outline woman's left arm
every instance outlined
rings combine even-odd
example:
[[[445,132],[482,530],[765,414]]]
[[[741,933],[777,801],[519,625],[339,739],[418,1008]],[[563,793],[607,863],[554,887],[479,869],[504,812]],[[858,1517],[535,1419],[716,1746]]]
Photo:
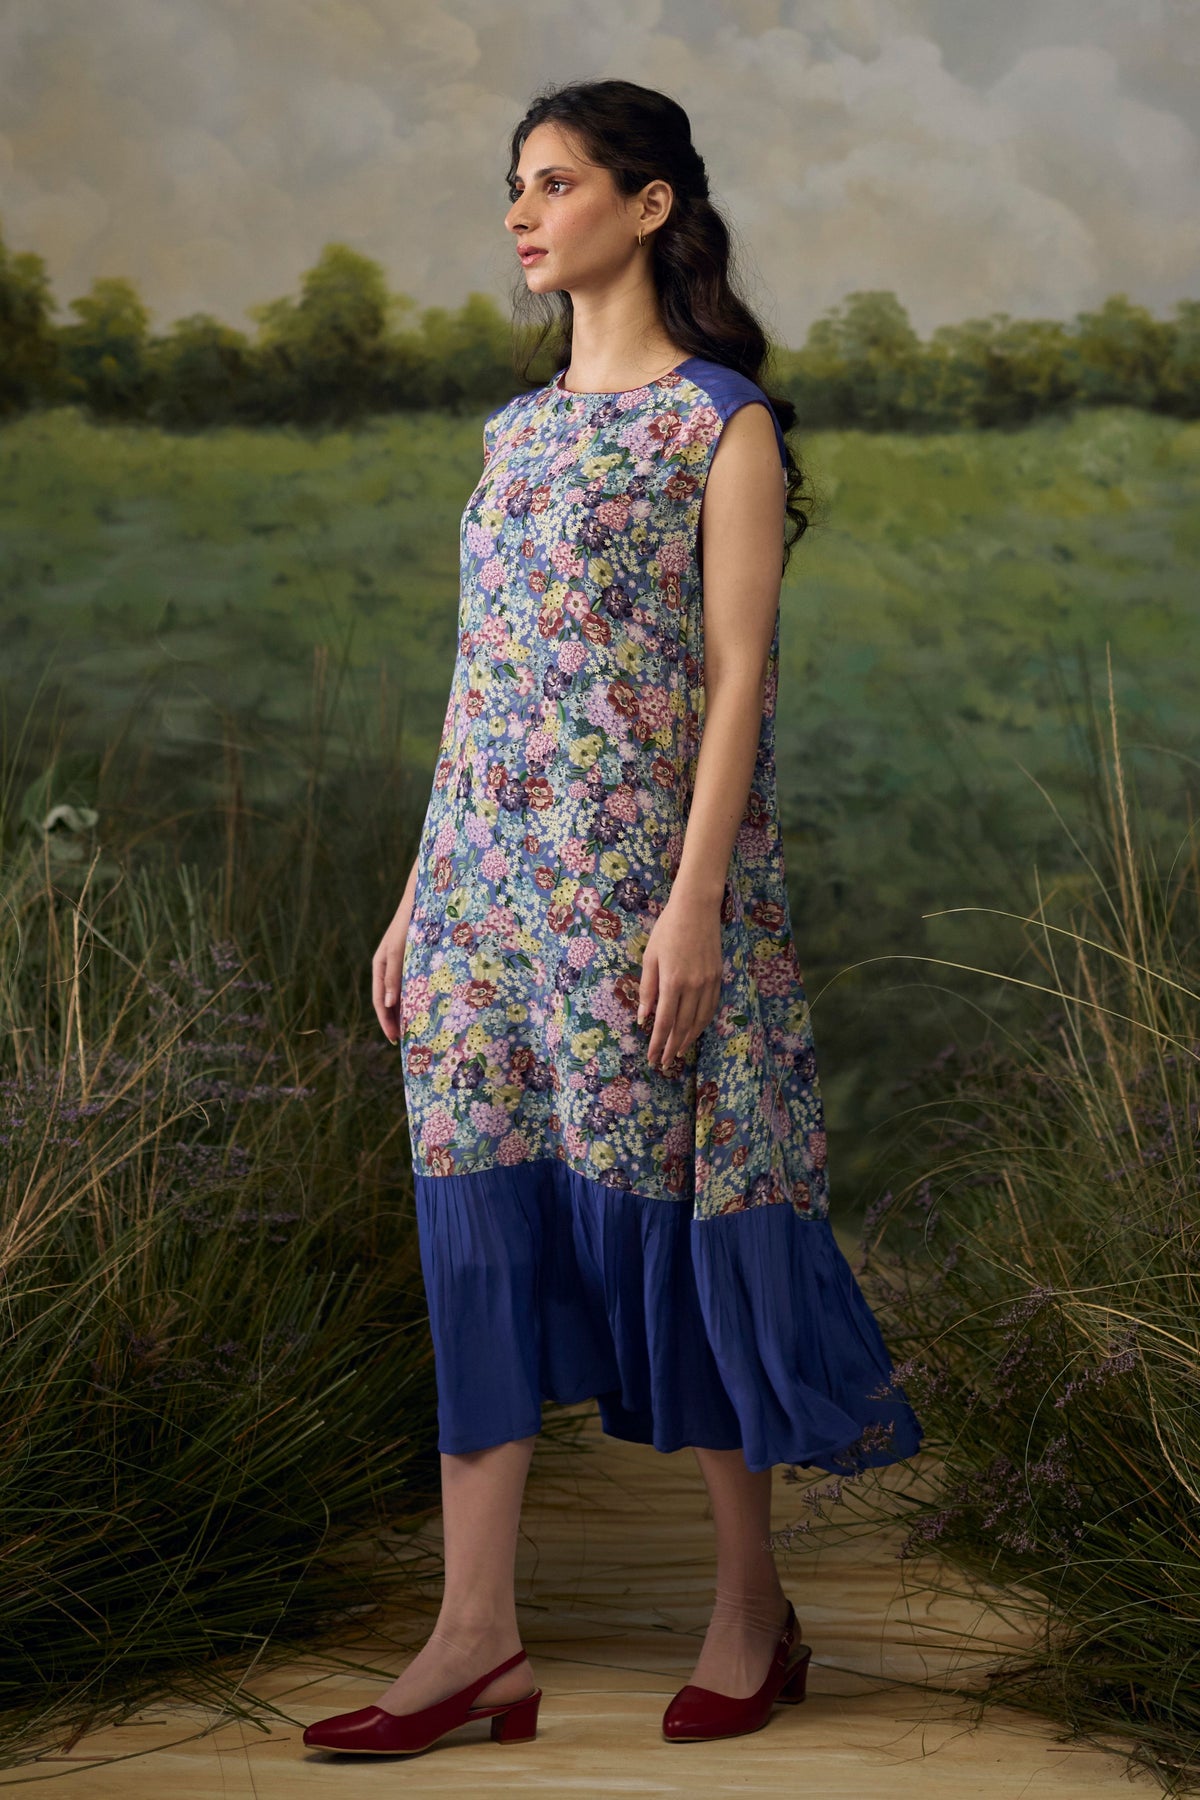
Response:
[[[773,422],[764,404],[744,404],[726,421],[708,473],[700,519],[703,571],[705,719],[683,849],[668,901],[650,933],[642,963],[638,1022],[655,1013],[647,1060],[667,1071],[714,1017],[722,989],[721,906],[731,855],[748,799],[760,737],[766,673],[780,598],[786,491]]]

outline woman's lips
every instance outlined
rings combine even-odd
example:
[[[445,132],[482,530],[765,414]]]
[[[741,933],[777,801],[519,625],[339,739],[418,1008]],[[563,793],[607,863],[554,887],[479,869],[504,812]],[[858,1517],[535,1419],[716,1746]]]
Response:
[[[528,264],[548,252],[540,250],[523,251],[519,253],[523,263]]]

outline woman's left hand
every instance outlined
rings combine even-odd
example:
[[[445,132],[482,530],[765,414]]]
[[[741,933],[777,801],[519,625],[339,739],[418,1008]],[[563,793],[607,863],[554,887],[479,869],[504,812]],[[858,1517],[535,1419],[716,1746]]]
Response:
[[[694,900],[675,890],[652,928],[643,957],[640,984],[638,1019],[639,1026],[653,1012],[654,1022],[647,1054],[650,1065],[674,1074],[673,1062],[691,1046],[716,1014],[722,987],[722,947],[720,902]]]

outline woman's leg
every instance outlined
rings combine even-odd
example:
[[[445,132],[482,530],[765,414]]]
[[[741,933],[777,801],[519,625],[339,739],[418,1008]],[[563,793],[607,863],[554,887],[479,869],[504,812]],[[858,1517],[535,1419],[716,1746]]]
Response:
[[[466,1454],[441,1454],[445,1584],[439,1616],[425,1645],[375,1703],[394,1714],[410,1712],[449,1696],[521,1648],[515,1602],[515,1559],[522,1498],[536,1437],[530,1436]],[[538,1685],[527,1658],[499,1677],[474,1698],[473,1706],[525,1697]]]
[[[770,1524],[772,1470],[749,1472],[742,1450],[714,1450],[693,1447],[709,1492],[715,1526],[717,1557],[715,1606],[692,1682],[738,1699],[747,1697],[761,1686],[788,1613],[788,1604],[768,1541]]]

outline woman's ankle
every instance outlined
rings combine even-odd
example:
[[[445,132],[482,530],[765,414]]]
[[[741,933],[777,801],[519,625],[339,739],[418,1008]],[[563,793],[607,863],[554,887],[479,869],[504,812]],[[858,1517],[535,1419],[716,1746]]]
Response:
[[[713,1622],[733,1624],[760,1630],[778,1630],[787,1617],[790,1601],[782,1585],[777,1588],[749,1588],[717,1582],[712,1615]]]
[[[432,1634],[463,1650],[471,1651],[484,1643],[500,1645],[511,1644],[513,1654],[521,1643],[519,1627],[514,1619],[501,1616],[482,1617],[475,1615],[448,1614],[437,1619]]]

